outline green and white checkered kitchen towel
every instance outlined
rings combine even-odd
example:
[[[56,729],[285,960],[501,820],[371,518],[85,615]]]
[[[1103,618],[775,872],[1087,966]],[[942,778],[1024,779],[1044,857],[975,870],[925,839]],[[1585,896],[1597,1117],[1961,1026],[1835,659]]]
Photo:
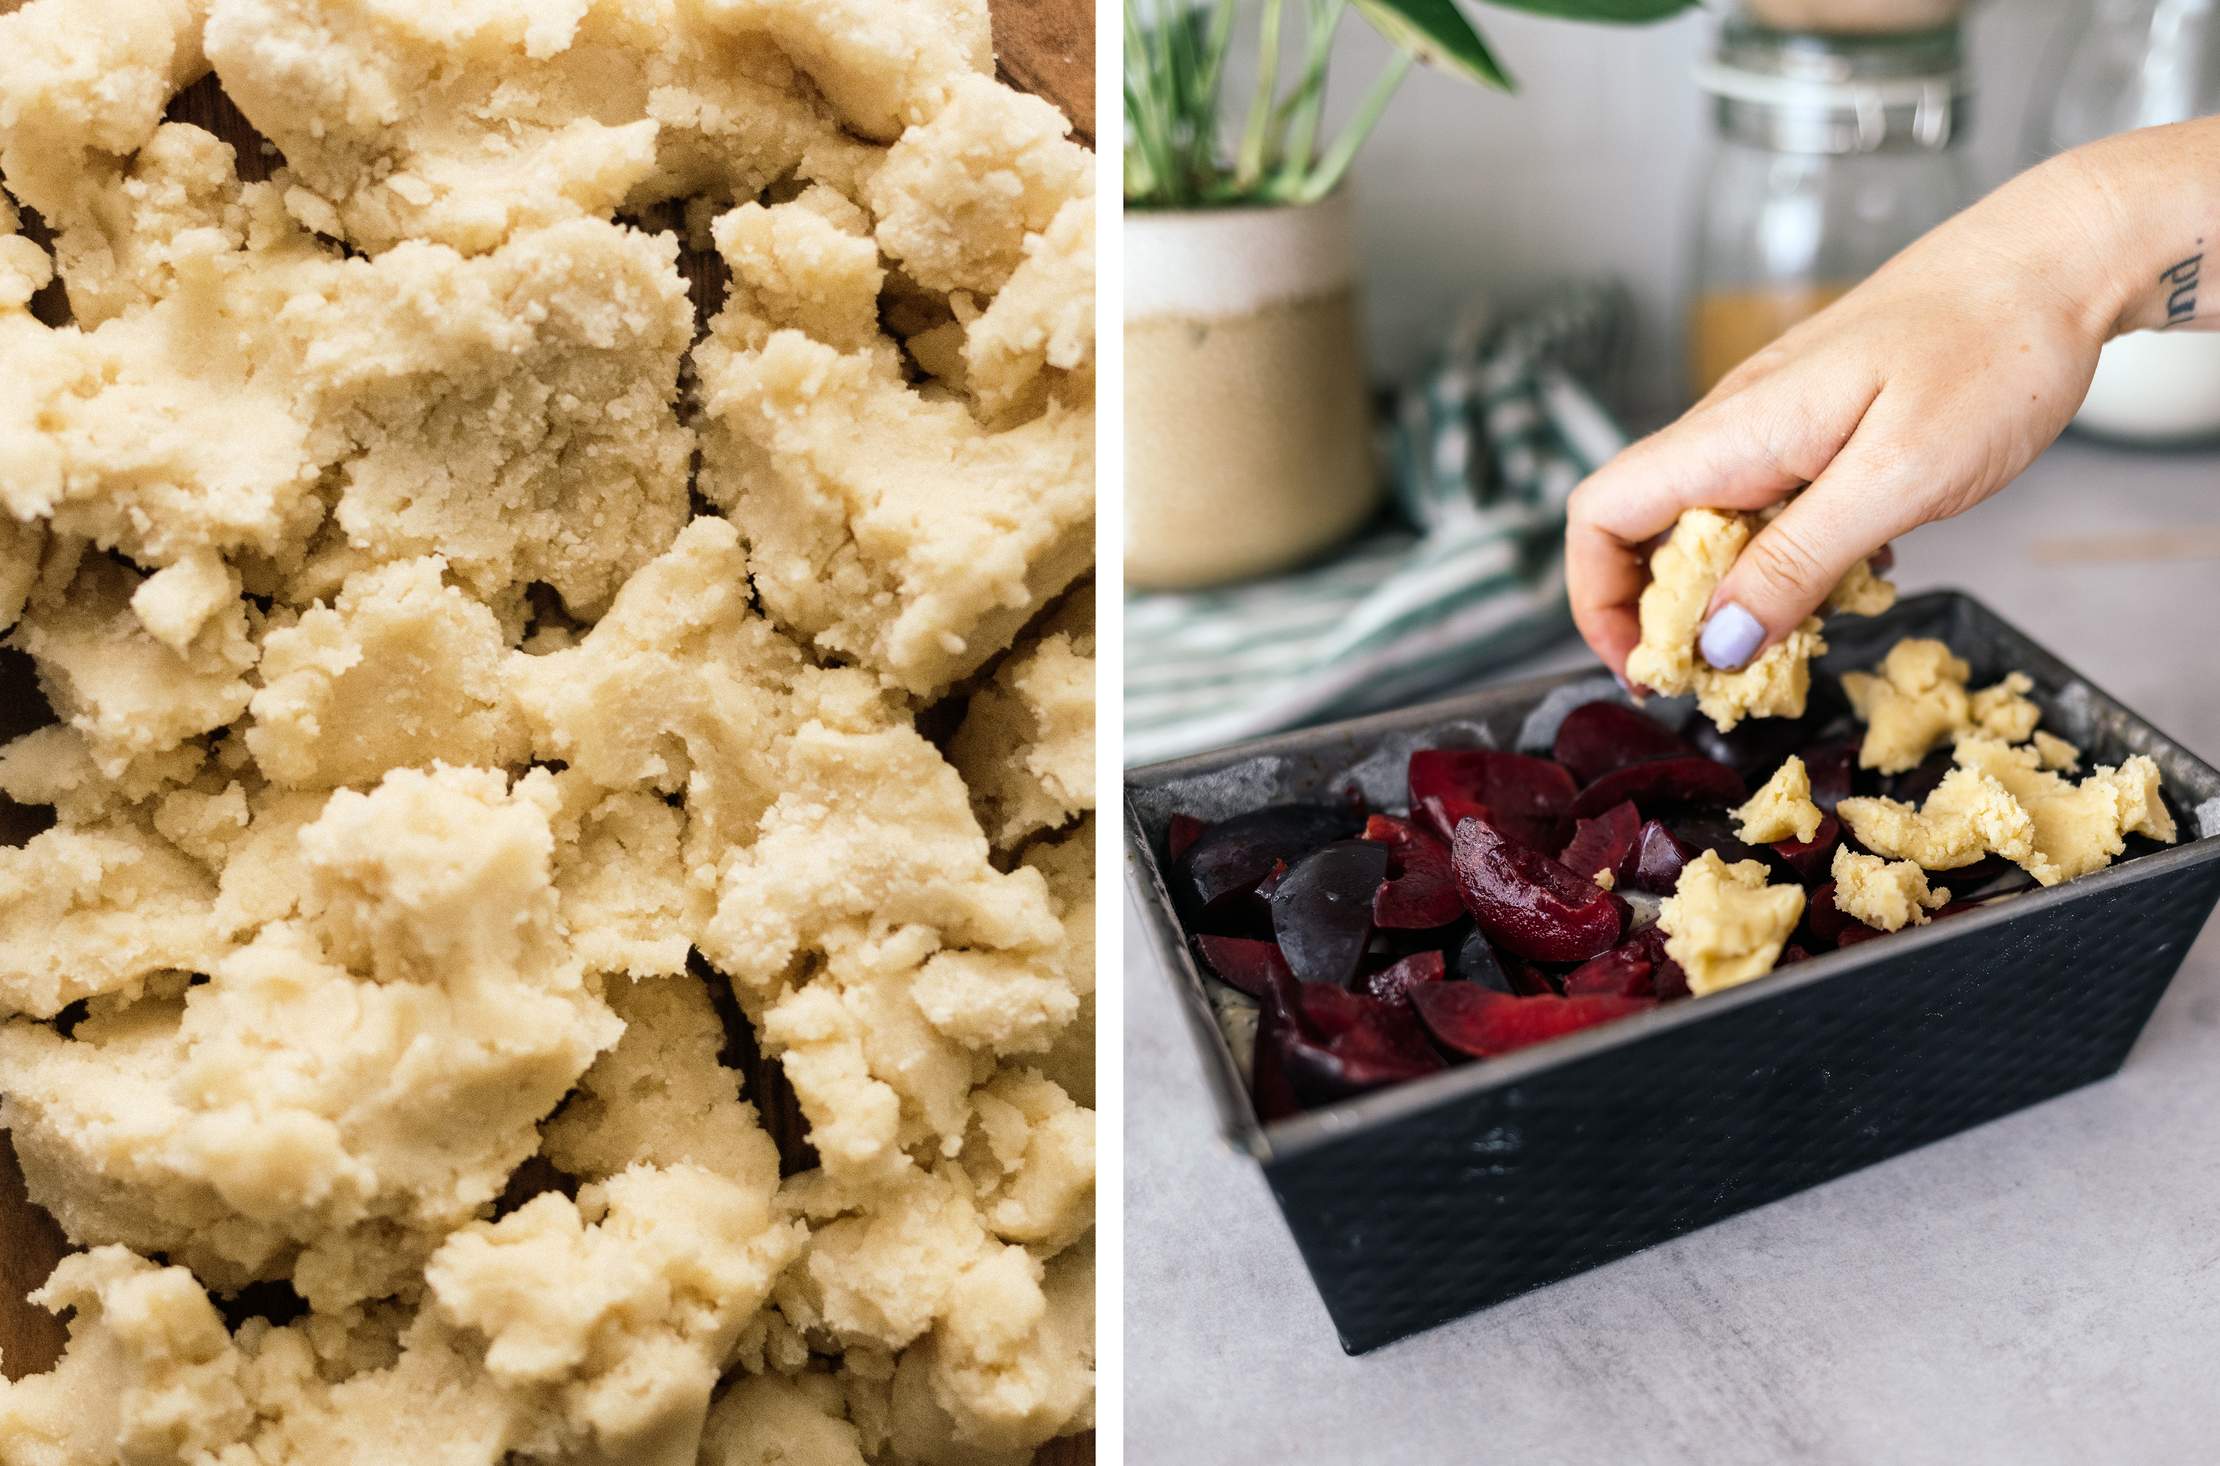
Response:
[[[1463,314],[1425,374],[1395,392],[1381,428],[1394,516],[1326,560],[1289,574],[1204,592],[1134,594],[1126,603],[1124,711],[1127,761],[1136,764],[1219,746],[1281,729],[1412,702],[1532,651],[1569,628],[1561,561],[1566,499],[1580,479],[1623,446],[1625,436],[1588,385],[1606,377],[1623,348],[1629,312],[1623,291],[1612,285],[1562,287],[1528,308],[1497,319],[1478,306]]]

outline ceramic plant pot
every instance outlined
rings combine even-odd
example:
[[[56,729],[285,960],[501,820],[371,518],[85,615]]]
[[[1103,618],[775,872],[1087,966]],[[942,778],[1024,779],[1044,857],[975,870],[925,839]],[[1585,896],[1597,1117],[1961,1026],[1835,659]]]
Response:
[[[1202,588],[1288,568],[1340,541],[1372,515],[1382,492],[1372,453],[1355,284],[1355,253],[1347,194],[1306,206],[1127,213],[1125,337],[1126,579],[1134,589]]]

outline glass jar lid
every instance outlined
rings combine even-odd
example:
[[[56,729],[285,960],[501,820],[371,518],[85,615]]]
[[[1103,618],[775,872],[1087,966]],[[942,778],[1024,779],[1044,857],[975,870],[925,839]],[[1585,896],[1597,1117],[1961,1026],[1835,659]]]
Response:
[[[1956,140],[1966,120],[1969,92],[1958,25],[1896,35],[1846,35],[1785,31],[1735,19],[1724,24],[1715,56],[1697,67],[1697,81],[1715,100],[1717,127],[1728,137],[1781,152],[1836,154],[1943,150]]]

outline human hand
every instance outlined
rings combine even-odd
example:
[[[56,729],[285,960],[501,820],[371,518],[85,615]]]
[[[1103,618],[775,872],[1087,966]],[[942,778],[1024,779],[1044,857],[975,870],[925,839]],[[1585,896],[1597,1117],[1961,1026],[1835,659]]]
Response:
[[[1699,647],[1712,666],[1738,668],[1800,624],[1853,565],[1917,525],[1963,512],[2005,486],[2055,438],[2083,400],[2103,342],[2123,329],[2167,323],[2182,302],[2166,264],[2204,248],[2199,212],[2167,202],[2148,215],[2137,204],[2188,178],[2207,178],[2220,149],[2220,126],[2205,122],[2129,135],[2061,156],[2031,170],[1909,247],[1856,289],[1741,365],[1680,420],[1623,451],[1578,487],[1568,506],[1567,573],[1573,613],[1583,637],[1618,675],[1639,637],[1636,602],[1647,579],[1648,545],[1690,507],[1756,510],[1797,495],[1745,548],[1713,597]]]

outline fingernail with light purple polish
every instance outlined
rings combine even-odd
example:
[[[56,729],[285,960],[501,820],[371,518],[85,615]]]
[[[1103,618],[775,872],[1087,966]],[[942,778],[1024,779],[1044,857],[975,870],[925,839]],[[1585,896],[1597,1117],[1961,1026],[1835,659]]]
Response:
[[[1756,654],[1764,638],[1764,629],[1752,615],[1737,604],[1730,603],[1720,607],[1705,624],[1699,642],[1699,648],[1706,662],[1716,669],[1731,670],[1742,668]]]

